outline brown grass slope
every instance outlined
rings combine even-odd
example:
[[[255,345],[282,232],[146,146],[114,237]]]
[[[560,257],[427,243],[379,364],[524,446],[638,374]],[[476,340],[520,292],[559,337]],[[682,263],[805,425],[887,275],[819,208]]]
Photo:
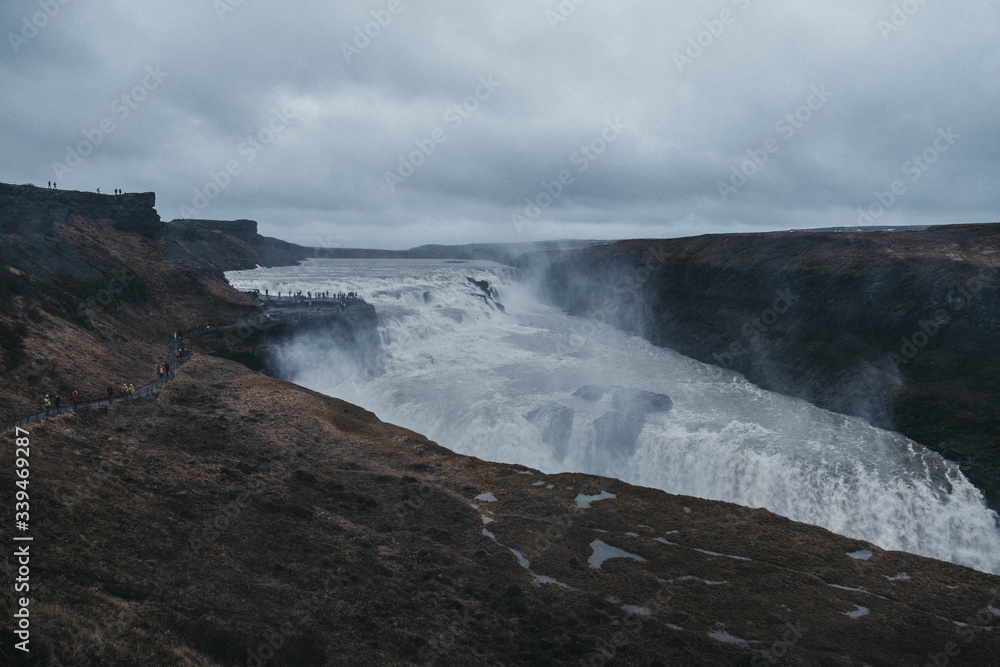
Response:
[[[426,664],[461,665],[579,664],[579,660],[634,665],[746,665],[776,646],[786,665],[913,665],[955,643],[965,664],[991,664],[1000,650],[1000,633],[981,627],[1000,619],[981,610],[1000,604],[999,578],[926,558],[886,551],[770,514],[569,473],[553,476],[454,454],[409,431],[383,423],[360,408],[249,371],[230,361],[200,357],[186,365],[156,399],[82,411],[51,420],[32,429],[34,635],[37,664],[73,664],[81,654],[97,665],[253,665],[251,650],[275,665],[387,665]],[[596,539],[646,559],[615,558],[594,569],[587,563]],[[11,456],[5,455],[0,480],[8,508],[13,484]],[[579,509],[576,494],[601,491],[618,496]],[[647,608],[650,615],[626,615],[624,604]],[[861,548],[874,553],[866,562],[847,555]],[[508,548],[515,548],[530,560],[530,573]],[[710,635],[738,638],[752,644],[726,643]],[[860,606],[871,611],[858,619],[846,615]],[[532,572],[560,582],[536,584]],[[483,492],[496,496],[494,503],[475,499]]]

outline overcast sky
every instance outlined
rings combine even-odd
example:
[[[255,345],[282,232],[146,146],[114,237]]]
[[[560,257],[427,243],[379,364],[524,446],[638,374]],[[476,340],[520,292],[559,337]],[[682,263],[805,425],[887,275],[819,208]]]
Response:
[[[988,0],[714,0],[700,3],[663,0],[362,0],[358,1],[190,0],[168,3],[136,3],[111,0],[5,0],[1,9],[0,181],[85,190],[155,191],[161,218],[257,219],[262,233],[307,245],[405,248],[420,244],[579,238],[608,239],[868,224],[929,224],[1000,221],[1000,3]]]

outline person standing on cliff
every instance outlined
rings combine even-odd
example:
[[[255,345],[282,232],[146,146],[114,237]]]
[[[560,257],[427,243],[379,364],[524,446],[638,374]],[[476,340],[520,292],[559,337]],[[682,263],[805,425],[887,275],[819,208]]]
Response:
[[[71,394],[70,399],[73,404],[74,409],[76,408],[78,403],[79,397],[78,393],[75,389]]]

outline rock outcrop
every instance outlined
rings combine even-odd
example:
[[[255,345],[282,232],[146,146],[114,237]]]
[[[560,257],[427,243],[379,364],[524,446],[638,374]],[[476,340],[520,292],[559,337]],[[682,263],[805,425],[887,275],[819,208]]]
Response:
[[[148,238],[157,237],[162,230],[162,222],[154,209],[155,193],[146,193],[115,195],[41,188],[30,185],[20,186],[0,183],[0,234],[17,234],[22,235],[51,234],[55,223],[65,224],[70,216],[75,215],[92,220],[109,220],[114,228],[122,231],[136,233]]]

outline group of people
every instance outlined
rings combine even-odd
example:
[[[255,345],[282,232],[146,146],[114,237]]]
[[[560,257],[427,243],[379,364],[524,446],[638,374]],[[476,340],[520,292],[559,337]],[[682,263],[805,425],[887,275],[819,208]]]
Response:
[[[296,299],[305,298],[331,298],[331,293],[328,291],[317,291],[319,292],[306,291],[304,295],[302,291],[288,293],[286,298]],[[334,294],[332,298],[340,299],[351,298],[357,298],[357,292],[339,292]],[[269,297],[269,291],[266,287],[263,294]],[[278,290],[277,297],[282,299],[282,292]],[[253,290],[252,292],[259,294],[259,291]]]
[[[46,412],[50,411],[51,409],[60,410],[62,405],[62,398],[57,394],[45,394],[43,402]],[[75,408],[79,401],[79,394],[75,389],[70,395],[70,400]]]
[[[53,409],[59,411],[62,406],[62,398],[57,394],[44,394],[43,405],[47,414]],[[121,385],[121,395],[127,398],[136,394],[136,390],[133,383],[127,383],[123,382]],[[159,364],[157,371],[158,376],[161,380],[169,375],[170,369],[170,363]],[[74,390],[70,395],[69,399],[75,409],[79,403],[80,397],[78,391]],[[107,386],[106,391],[107,397],[109,401],[113,400],[115,396],[115,389],[111,386]],[[179,348],[177,356],[181,356],[184,348]]]
[[[53,181],[48,181],[48,189],[57,189],[57,183]],[[113,191],[115,195],[120,195],[124,194],[124,190],[117,188]],[[97,194],[101,194],[100,188],[96,189]]]

